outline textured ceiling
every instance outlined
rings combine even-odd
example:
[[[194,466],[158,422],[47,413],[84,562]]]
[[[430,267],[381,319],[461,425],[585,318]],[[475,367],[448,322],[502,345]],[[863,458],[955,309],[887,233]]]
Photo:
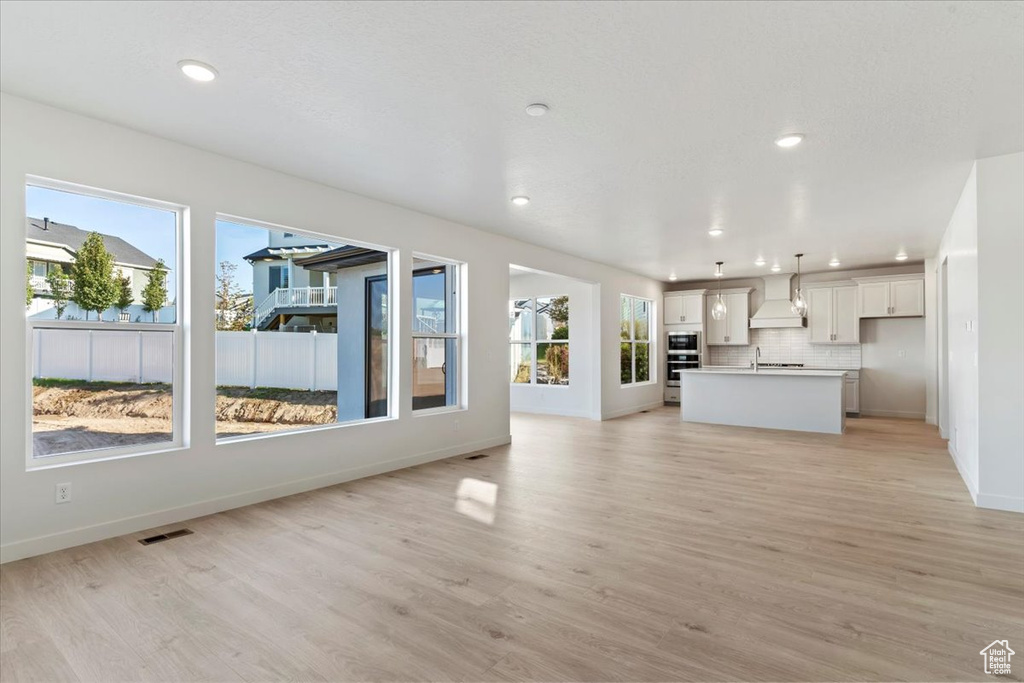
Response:
[[[715,260],[724,260],[729,277],[761,273],[752,263],[759,254],[792,270],[792,253],[806,252],[805,271],[820,270],[833,255],[850,267],[889,262],[900,247],[919,260],[935,249],[974,158],[1024,150],[1024,3],[847,3],[535,3],[93,2],[3,2],[0,6],[0,86],[6,91],[290,173],[662,279],[706,278]],[[211,85],[187,81],[174,65],[186,57],[210,62],[221,74]],[[786,131],[803,131],[807,142],[791,150],[778,150],[771,141]],[[537,100],[551,105],[547,117],[528,117],[523,107]],[[521,193],[533,199],[525,208],[512,207],[508,198]],[[726,230],[718,239],[706,235],[713,224]]]

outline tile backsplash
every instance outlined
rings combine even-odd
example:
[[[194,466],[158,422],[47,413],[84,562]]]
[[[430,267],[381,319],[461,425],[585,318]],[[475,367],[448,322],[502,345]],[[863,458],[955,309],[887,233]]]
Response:
[[[704,364],[713,365],[746,366],[752,362],[755,347],[761,347],[761,363],[800,363],[812,367],[848,369],[861,369],[861,348],[859,344],[809,344],[809,331],[805,328],[771,328],[769,329],[750,329],[750,346],[708,346],[708,358]]]

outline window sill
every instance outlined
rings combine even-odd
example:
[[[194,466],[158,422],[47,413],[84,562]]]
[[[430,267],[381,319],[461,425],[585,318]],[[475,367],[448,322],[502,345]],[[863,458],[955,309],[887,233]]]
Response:
[[[288,429],[277,430],[269,432],[240,435],[216,439],[215,446],[228,445],[243,442],[302,434],[313,433],[373,424],[396,421],[396,417],[382,417],[357,420],[313,426],[299,427]]]
[[[419,417],[426,417],[446,414],[467,412],[469,408],[462,406],[447,406],[443,407],[415,410],[411,411],[414,418]]]
[[[624,384],[620,384],[620,388],[623,389],[639,387],[654,386],[658,385],[660,383],[654,379],[650,381],[636,383]]]
[[[154,444],[152,449],[124,452],[122,448],[117,450],[107,449],[111,452],[107,452],[75,457],[79,454],[43,456],[37,458],[30,455],[26,464],[26,472],[49,470],[74,466],[132,458],[181,452],[189,448],[178,443],[169,442],[165,444]]]

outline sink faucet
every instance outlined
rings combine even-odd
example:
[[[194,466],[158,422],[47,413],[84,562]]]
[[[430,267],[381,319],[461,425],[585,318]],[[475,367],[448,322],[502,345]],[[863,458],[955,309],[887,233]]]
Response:
[[[755,372],[758,372],[759,366],[759,360],[761,352],[759,346],[755,347],[754,360],[752,361],[752,365]]]

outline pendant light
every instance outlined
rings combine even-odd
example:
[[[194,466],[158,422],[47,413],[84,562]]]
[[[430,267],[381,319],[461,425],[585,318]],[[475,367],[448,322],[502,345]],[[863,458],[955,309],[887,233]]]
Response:
[[[718,261],[716,265],[715,277],[718,278],[718,291],[716,300],[713,305],[711,310],[711,314],[714,319],[719,321],[725,319],[727,313],[727,309],[721,294],[721,279],[723,275],[721,268],[724,262]]]
[[[795,296],[792,302],[791,310],[795,314],[801,317],[805,317],[808,309],[807,302],[802,293],[800,271],[800,260],[804,254],[796,254],[797,264],[797,283]]]

